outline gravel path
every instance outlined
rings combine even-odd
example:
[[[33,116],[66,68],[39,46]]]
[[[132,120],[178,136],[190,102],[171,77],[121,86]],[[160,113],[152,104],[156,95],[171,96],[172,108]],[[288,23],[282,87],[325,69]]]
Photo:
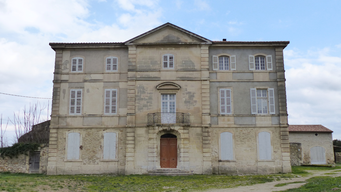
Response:
[[[298,188],[305,184],[305,181],[310,178],[318,176],[329,176],[334,177],[341,176],[341,169],[334,169],[336,170],[320,171],[316,171],[308,170],[309,173],[313,173],[310,175],[305,177],[301,177],[288,179],[283,179],[279,181],[269,182],[261,184],[257,184],[250,186],[241,186],[236,188],[216,189],[205,191],[208,192],[259,192],[266,192],[281,191],[294,188]],[[275,185],[283,183],[290,183],[293,182],[304,182],[302,183],[294,183],[279,187],[275,187]],[[334,173],[336,174],[326,175],[326,173]]]

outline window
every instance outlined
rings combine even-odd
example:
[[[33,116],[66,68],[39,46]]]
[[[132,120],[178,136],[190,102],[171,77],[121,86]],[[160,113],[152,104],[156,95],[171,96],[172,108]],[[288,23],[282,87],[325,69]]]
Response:
[[[229,89],[220,89],[220,114],[231,114],[231,90]]]
[[[233,137],[232,133],[228,132],[224,132],[220,134],[220,159],[223,160],[234,160],[233,147]]]
[[[117,90],[115,89],[105,89],[104,107],[105,108],[104,113],[107,114],[116,114],[117,112]]]
[[[79,57],[76,57],[72,59],[71,71],[74,72],[82,72],[83,70],[83,59]]]
[[[163,62],[163,68],[166,69],[174,69],[174,56],[171,54],[166,54],[164,55],[163,56],[163,60],[162,58]]]
[[[213,55],[212,57],[213,63],[212,61],[213,67],[212,65],[213,70],[226,70],[236,70],[236,57],[235,55],[227,56],[225,55],[221,56]]]
[[[271,134],[268,132],[260,132],[258,135],[258,150],[259,160],[272,160],[272,153],[271,138]]]
[[[251,104],[251,113],[254,114],[266,114],[270,113],[271,114],[275,114],[275,107],[274,90],[273,88],[263,89],[250,88]]]
[[[112,132],[106,132],[108,133],[104,133],[104,142],[103,155],[103,159],[106,160],[112,160],[116,159],[116,144],[117,138],[116,133]]]
[[[162,124],[171,124],[176,122],[176,99],[175,94],[162,94],[161,97],[161,116],[161,120]]]
[[[253,56],[255,55],[249,55],[249,69],[252,70],[272,70],[272,55],[262,56],[264,55],[259,55]]]
[[[77,160],[79,159],[80,149],[80,133],[68,133],[67,142],[67,159],[70,160]]]
[[[82,102],[82,90],[80,89],[71,89],[70,92],[70,109],[69,113],[72,114],[81,114]]]
[[[117,71],[118,65],[117,67],[118,63],[118,58],[116,57],[107,57],[106,60],[106,71]]]

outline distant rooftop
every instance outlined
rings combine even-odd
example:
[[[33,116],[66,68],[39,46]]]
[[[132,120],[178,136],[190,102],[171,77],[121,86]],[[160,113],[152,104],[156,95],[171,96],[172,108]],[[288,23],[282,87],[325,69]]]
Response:
[[[333,131],[321,125],[289,125],[288,129],[290,133],[291,132],[321,132],[332,133]]]

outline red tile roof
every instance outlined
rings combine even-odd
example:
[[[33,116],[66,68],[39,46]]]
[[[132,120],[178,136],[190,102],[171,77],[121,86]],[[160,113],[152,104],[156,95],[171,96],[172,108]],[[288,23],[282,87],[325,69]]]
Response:
[[[290,133],[291,132],[323,132],[332,133],[333,131],[321,125],[289,125],[288,129]]]

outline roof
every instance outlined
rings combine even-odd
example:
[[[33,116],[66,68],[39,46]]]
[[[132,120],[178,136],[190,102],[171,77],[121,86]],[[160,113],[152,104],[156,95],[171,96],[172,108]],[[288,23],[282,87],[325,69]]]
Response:
[[[157,31],[163,28],[167,27],[171,27],[183,32],[191,36],[193,36],[207,43],[207,44],[211,44],[212,42],[212,41],[206,38],[192,32],[175,25],[171,23],[168,22],[164,24],[146,32],[133,38],[126,41],[125,44],[127,45],[136,40],[148,35]]]
[[[327,128],[322,125],[289,125],[288,129],[290,133],[291,132],[319,132],[332,133],[333,131]]]

